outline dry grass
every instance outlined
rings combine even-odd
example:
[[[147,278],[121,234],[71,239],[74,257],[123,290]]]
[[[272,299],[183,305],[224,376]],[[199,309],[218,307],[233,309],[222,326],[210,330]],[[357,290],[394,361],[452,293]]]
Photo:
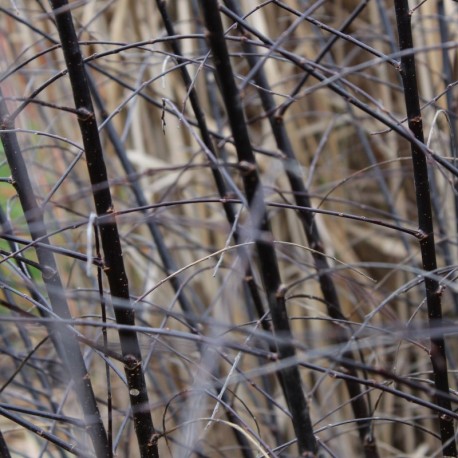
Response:
[[[252,33],[243,37],[241,27],[230,29],[226,36],[237,84],[244,87],[241,98],[265,194],[296,351],[294,360],[274,361],[246,287],[244,263],[232,235],[202,142],[192,106],[154,0],[71,1],[82,52],[111,122],[137,174],[129,179],[138,184],[151,208],[141,211],[105,125],[100,132],[137,322],[154,425],[159,433],[159,456],[297,456],[294,431],[276,374],[280,364],[299,366],[315,432],[325,456],[364,456],[342,374],[349,373],[337,360],[346,348],[354,352],[376,443],[380,457],[439,456],[441,448],[436,414],[420,400],[434,403],[421,259],[417,238],[392,227],[382,227],[377,221],[416,230],[417,216],[409,143],[374,117],[378,113],[405,128],[405,110],[399,70],[390,61],[399,59],[393,6],[390,2],[371,0],[345,32],[353,41],[338,39],[317,68],[330,79],[321,83],[311,76],[293,99],[289,96],[305,72],[278,51],[269,51]],[[101,311],[96,267],[88,264],[96,255],[91,216],[94,209],[81,140],[71,92],[62,53],[47,37],[59,40],[46,2],[17,0],[0,4],[1,87],[11,114],[36,90],[58,74],[56,79],[32,98],[14,122],[38,204],[42,204],[51,244],[82,254],[84,259],[55,254],[77,331],[103,348]],[[39,270],[30,267],[29,286],[10,253],[20,249],[4,241],[0,283],[2,288],[0,385],[2,408],[18,407],[81,418],[77,400],[50,340],[33,353],[34,348],[47,334],[31,297],[33,287],[47,298]],[[412,17],[425,135],[433,152],[445,158],[452,157],[450,125],[456,130],[456,91],[453,85],[456,72],[456,32],[448,26],[450,75],[444,62],[439,24],[456,18],[456,4],[445,1],[445,18],[438,9],[438,2],[427,1],[413,11]],[[259,55],[266,55],[264,68],[277,106],[291,103],[282,117],[291,143],[315,208],[337,213],[316,215],[315,219],[346,322],[332,320],[324,302],[311,250],[296,211],[273,204],[295,204],[282,159],[259,96],[258,88],[245,78],[250,72],[242,47],[244,39],[252,39]],[[215,81],[197,1],[166,2],[194,85],[227,179],[244,192],[237,156],[221,94]],[[455,176],[431,159],[428,166],[433,189],[439,280],[446,288],[442,296],[451,390],[456,390],[455,315],[458,310],[454,272],[456,260]],[[117,456],[138,456],[122,364],[111,355],[110,380],[113,403],[113,438]],[[278,2],[240,1],[250,26],[275,41],[298,19]],[[67,456],[67,452],[5,417],[0,428],[13,456]],[[313,61],[333,34],[304,20],[281,41],[281,47],[306,62]],[[105,361],[86,340],[81,345],[105,425],[108,417]],[[16,238],[31,238],[12,183],[0,182],[1,206]],[[65,422],[23,414],[27,420],[92,454],[84,428],[71,427]],[[359,4],[353,0],[317,3],[311,17],[337,30]],[[254,280],[267,307],[253,237],[241,237],[252,262]],[[166,269],[147,223],[153,223],[180,275]],[[369,108],[365,113],[331,90],[330,83],[340,85]],[[113,312],[108,303],[109,349],[120,352]],[[184,313],[170,278],[179,278],[193,316]],[[298,0],[287,0],[288,7],[301,13],[312,5]],[[248,227],[249,213],[236,203],[242,227]],[[33,246],[20,245],[22,256],[36,261]],[[235,432],[245,438],[250,450],[243,454]],[[227,416],[221,393],[239,423]],[[358,41],[378,51],[379,58],[360,47]],[[12,173],[5,161],[1,169],[4,179]],[[348,329],[354,338],[341,342]],[[234,22],[225,16],[224,25],[229,28]],[[192,331],[189,318],[200,324]],[[443,110],[451,110],[448,122]],[[99,125],[103,115],[96,109]]]

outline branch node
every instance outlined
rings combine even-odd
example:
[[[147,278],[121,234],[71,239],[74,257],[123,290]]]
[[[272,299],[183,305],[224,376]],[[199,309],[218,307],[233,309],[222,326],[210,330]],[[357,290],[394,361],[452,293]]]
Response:
[[[245,176],[250,174],[256,172],[256,166],[254,163],[243,160],[238,163],[238,165],[240,170],[243,176],[244,175]]]
[[[76,110],[78,119],[81,121],[87,121],[95,118],[94,112],[89,110],[84,107],[81,107]]]
[[[124,357],[124,364],[127,370],[133,371],[134,370],[139,367],[139,366],[141,363],[138,358],[131,354],[129,354]]]
[[[279,299],[284,299],[286,293],[288,289],[286,285],[284,284],[280,284],[276,292],[276,298]]]
[[[419,230],[415,232],[415,237],[420,241],[422,241],[426,239],[431,235],[427,233],[426,233],[421,229],[417,229]]]

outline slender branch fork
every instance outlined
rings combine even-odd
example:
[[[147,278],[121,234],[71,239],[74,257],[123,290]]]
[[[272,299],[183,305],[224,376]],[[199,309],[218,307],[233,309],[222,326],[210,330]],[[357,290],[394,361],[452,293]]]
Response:
[[[415,144],[411,142],[411,149],[416,196],[419,230],[426,235],[419,241],[420,245],[423,267],[426,272],[434,272],[437,267],[431,199],[427,163],[424,152]],[[444,335],[439,331],[442,327],[441,287],[436,279],[425,277],[425,285],[429,324],[432,333],[430,355],[434,377],[434,382],[437,390],[449,394],[449,387]],[[415,54],[409,53],[401,56],[401,76],[403,81],[405,102],[409,127],[417,140],[424,144],[424,138],[416,75]],[[395,0],[395,8],[400,51],[414,49],[411,24],[411,14],[407,0]],[[438,419],[444,456],[457,457],[453,420],[448,415],[439,415]],[[437,398],[437,404],[451,411],[451,404],[449,400],[444,398]]]

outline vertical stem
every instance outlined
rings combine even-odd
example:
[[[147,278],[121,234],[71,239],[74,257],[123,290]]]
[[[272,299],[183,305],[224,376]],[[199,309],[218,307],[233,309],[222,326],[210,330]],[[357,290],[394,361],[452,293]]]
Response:
[[[283,116],[276,115],[276,106],[264,67],[259,67],[252,79],[259,89],[259,95],[264,111],[267,115],[277,147],[286,156],[282,163],[297,205],[301,207],[312,208],[309,190],[306,187],[300,173],[301,165],[298,161],[284,123]],[[315,220],[313,213],[306,211],[299,211],[298,216],[311,250],[321,289],[327,308],[330,317],[345,321],[336,287],[330,272],[328,261],[324,253],[324,247]],[[346,383],[355,417],[362,420],[358,423],[358,430],[366,457],[378,457],[375,441],[373,437],[368,403],[362,394],[361,386],[353,381],[347,380]],[[260,60],[255,47],[247,40],[243,45],[247,61],[251,69],[256,68]],[[243,14],[236,0],[225,0],[225,4],[242,19]],[[351,351],[347,351],[343,356],[344,360],[355,361],[355,357]],[[351,363],[345,366],[352,376],[357,377],[357,372]],[[341,342],[346,338],[342,335]],[[245,29],[241,28],[243,34]]]
[[[109,454],[106,432],[100,414],[90,380],[79,345],[75,337],[66,326],[50,325],[49,331],[57,352],[62,359],[75,385],[75,390],[88,426],[88,432],[98,456],[107,458]],[[25,216],[32,240],[39,240],[46,244],[50,244],[47,234],[42,209],[37,204],[28,172],[16,135],[13,131],[14,125],[10,117],[3,95],[0,89],[0,136],[16,189]],[[42,247],[37,247],[36,252],[39,263],[43,268],[42,273],[50,304],[54,312],[62,318],[70,319],[71,317],[63,286],[53,254],[50,250]]]
[[[419,228],[425,235],[420,241],[423,269],[427,272],[434,272],[437,267],[430,190],[427,163],[425,155],[416,144],[411,143],[411,150],[413,166]],[[449,395],[449,388],[444,336],[441,332],[442,323],[441,290],[438,280],[425,276],[425,283],[429,325],[431,332],[431,347],[430,354],[434,377],[435,387],[439,391]],[[401,57],[401,72],[409,127],[417,140],[424,143],[424,138],[416,75],[415,56],[413,52]],[[413,50],[413,42],[411,26],[411,14],[407,0],[395,0],[395,8],[399,39],[400,51]],[[454,432],[453,420],[445,415],[439,415],[439,425],[444,455],[456,457],[457,453]],[[451,403],[449,399],[444,397],[436,397],[436,404],[451,411]]]
[[[251,146],[239,92],[236,86],[225,40],[223,28],[216,0],[200,0],[206,24],[208,42],[213,54],[213,58],[232,132],[239,162],[242,171],[244,185],[255,235],[255,242],[260,264],[260,270],[277,339],[279,358],[291,360],[291,365],[279,371],[287,404],[292,416],[292,420],[301,456],[313,456],[317,451],[317,444],[314,435],[307,402],[304,395],[300,373],[294,361],[295,349],[291,342],[292,335],[287,314],[283,289],[275,251],[272,241],[272,235],[260,180],[253,151]]]
[[[100,235],[104,256],[105,271],[110,288],[116,319],[119,324],[131,326],[135,324],[135,313],[130,300],[128,281],[124,265],[121,246],[111,194],[108,184],[107,172],[88,83],[85,71],[83,59],[74,27],[70,8],[61,8],[68,5],[67,0],[50,0],[53,9],[71,84],[76,108],[79,113],[78,119],[86,155],[87,165],[91,183],[94,187],[93,196],[99,223]],[[142,366],[142,356],[136,332],[126,329],[119,331],[122,353],[125,358],[125,369],[134,421],[134,426],[140,451],[142,457],[158,457],[158,452],[154,428],[150,411],[146,383]]]

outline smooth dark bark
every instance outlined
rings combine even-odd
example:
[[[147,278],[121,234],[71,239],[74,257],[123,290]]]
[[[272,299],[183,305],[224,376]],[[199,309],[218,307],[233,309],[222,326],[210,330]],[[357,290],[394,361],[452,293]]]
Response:
[[[104,268],[109,284],[116,320],[120,324],[135,325],[135,313],[130,300],[128,281],[123,261],[121,244],[111,194],[109,187],[106,167],[82,55],[76,35],[70,9],[62,8],[68,5],[67,0],[52,0],[51,4],[55,14],[56,23],[59,34],[71,84],[84,146],[88,171],[93,190],[93,195],[97,216],[104,219],[99,225],[100,236],[104,257]],[[126,329],[119,332],[122,353],[125,359],[124,369],[126,374],[135,430],[140,451],[142,457],[158,457],[158,452],[155,432],[150,411],[146,383],[142,366],[142,356],[136,332]]]
[[[297,159],[284,124],[283,117],[277,115],[276,106],[268,79],[263,68],[259,66],[260,59],[255,48],[249,41],[245,41],[243,45],[246,57],[251,70],[258,68],[252,77],[258,91],[264,111],[267,115],[278,149],[284,154],[285,158],[282,162],[283,167],[292,191],[296,205],[305,208],[312,208],[309,190],[305,186],[301,172],[302,167]],[[330,317],[340,320],[345,320],[326,256],[323,244],[315,222],[314,214],[304,210],[297,213],[300,220],[309,245],[313,250],[311,254],[313,258],[324,300]],[[369,409],[359,384],[355,383],[351,380],[347,380],[346,383],[355,417],[362,420],[357,424],[363,448],[366,452],[366,457],[373,457],[377,456],[374,438],[372,432]],[[242,18],[243,14],[235,0],[225,0],[225,5]],[[353,360],[356,358],[350,350],[343,354],[344,359]],[[352,376],[357,377],[355,368],[351,365],[345,366]],[[342,335],[339,343],[344,343],[349,336]],[[319,60],[325,55],[320,53]]]
[[[233,136],[248,202],[254,239],[259,260],[259,266],[276,337],[280,359],[291,359],[291,365],[279,371],[281,377],[287,404],[292,416],[292,420],[298,443],[299,453],[303,456],[313,456],[318,449],[310,417],[308,405],[304,395],[299,369],[294,360],[295,356],[294,346],[289,342],[292,336],[285,304],[284,290],[282,285],[265,202],[254,155],[249,138],[246,122],[227,49],[220,15],[217,2],[213,0],[202,0],[201,5],[208,33],[207,39],[213,54],[213,59],[231,129]]]
[[[420,241],[420,245],[423,268],[426,272],[434,272],[437,268],[433,221],[427,162],[424,152],[414,144],[411,143],[411,150],[415,187],[419,229],[423,232],[424,236]],[[428,276],[425,279],[426,298],[430,330],[432,331],[430,341],[431,345],[430,356],[433,369],[435,387],[439,392],[449,393],[449,387],[444,335],[440,332],[442,325],[441,286],[437,280]],[[415,59],[415,53],[410,53],[401,57],[401,74],[404,90],[404,95],[409,127],[415,137],[419,142],[424,143],[424,137],[417,82]],[[395,8],[398,32],[399,46],[401,51],[413,49],[413,43],[411,23],[411,14],[407,0],[395,0]],[[448,415],[439,415],[438,420],[442,443],[444,456],[456,457],[457,453],[453,420]],[[436,397],[437,405],[451,411],[451,403],[447,399]]]

